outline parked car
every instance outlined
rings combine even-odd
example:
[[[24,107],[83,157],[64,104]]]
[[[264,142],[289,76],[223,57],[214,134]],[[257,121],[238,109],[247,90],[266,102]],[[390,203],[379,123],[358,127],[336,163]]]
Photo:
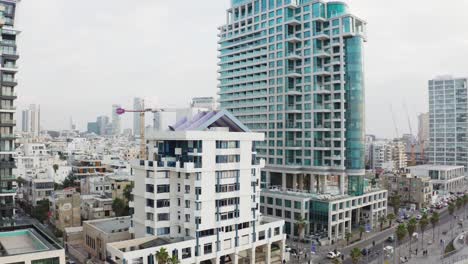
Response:
[[[384,248],[384,252],[385,256],[389,256],[393,254],[394,252],[394,248],[391,246],[387,246]]]
[[[372,250],[371,251],[371,247],[367,248],[364,248],[361,250],[361,254],[365,256],[368,255],[370,255]]]
[[[395,241],[395,239],[394,235],[392,235],[388,237],[386,241],[391,243]]]
[[[422,215],[418,214],[416,217],[416,221],[417,219],[418,221],[422,219]]]
[[[291,247],[287,245],[285,247],[285,252],[290,252],[291,251]]]
[[[327,257],[328,259],[332,259],[339,258],[341,256],[341,252],[337,251],[330,251],[329,253],[328,251]]]

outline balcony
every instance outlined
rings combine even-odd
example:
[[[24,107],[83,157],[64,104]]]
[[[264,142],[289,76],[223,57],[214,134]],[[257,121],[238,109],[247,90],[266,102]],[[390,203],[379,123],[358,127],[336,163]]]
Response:
[[[331,56],[330,52],[328,50],[324,50],[322,49],[320,50],[314,50],[314,57],[322,58],[326,58]]]
[[[330,39],[329,32],[325,32],[321,31],[322,32],[317,32],[314,34],[314,38],[316,39],[323,40],[328,40]]]
[[[297,0],[290,0],[289,3],[286,3],[286,7],[289,8],[294,9],[298,7],[299,5],[299,1]]]
[[[286,90],[286,94],[291,95],[301,95],[302,93],[302,89],[298,88],[294,89],[295,88],[290,88]]]
[[[4,187],[0,188],[0,194],[12,194],[16,193],[16,188],[2,188]]]
[[[13,134],[0,134],[0,140],[12,140],[16,139],[16,136]]]
[[[314,75],[319,76],[330,76],[331,74],[330,70],[326,67],[324,68],[318,68],[314,71]]]
[[[286,24],[292,26],[296,26],[301,24],[301,22],[297,19],[294,17],[290,17],[292,18],[287,18],[286,20]]]
[[[17,84],[17,80],[14,78],[9,78],[3,77],[2,80],[3,83],[6,84],[16,85]]]
[[[302,111],[302,105],[298,105],[290,104],[291,105],[286,105],[285,110],[287,112],[301,113]]]
[[[15,161],[13,160],[0,160],[0,167],[3,168],[14,168],[15,166]]]
[[[0,99],[12,100],[17,99],[17,94],[13,92],[0,92]]]
[[[11,126],[17,125],[16,124],[16,120],[0,120],[0,127]],[[3,110],[1,107],[0,109],[0,113],[2,109]]]
[[[301,149],[302,147],[302,142],[300,141],[296,141],[290,140],[292,141],[286,141],[286,148],[292,149],[290,148],[297,149]]]
[[[286,122],[286,129],[289,130],[302,130],[302,123],[290,122]]]
[[[303,76],[302,75],[302,71],[299,69],[295,69],[297,70],[288,70],[286,74],[287,77],[295,78]]]
[[[296,43],[301,41],[301,39],[294,34],[290,34],[286,36],[286,41],[290,42],[291,43]]]
[[[300,52],[288,52],[286,56],[286,59],[296,60],[300,60],[302,57]]]

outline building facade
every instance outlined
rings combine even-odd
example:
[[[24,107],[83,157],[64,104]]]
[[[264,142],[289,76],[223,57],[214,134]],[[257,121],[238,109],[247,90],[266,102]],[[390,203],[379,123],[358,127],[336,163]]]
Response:
[[[444,76],[429,81],[429,140],[428,163],[432,164],[447,165],[455,165],[464,166],[467,170],[468,162],[468,98],[468,78],[454,78],[450,76]]]
[[[65,228],[81,226],[81,206],[80,193],[76,191],[76,189],[70,187],[60,191],[56,191],[53,195],[53,199],[51,199],[51,207],[52,215],[49,219],[52,225],[64,232]]]
[[[281,263],[284,258],[284,246],[285,236],[282,231],[284,221],[261,216],[259,211],[260,193],[260,170],[264,165],[264,161],[257,161],[253,146],[254,142],[263,140],[263,134],[252,132],[226,111],[207,111],[175,123],[170,131],[147,133],[149,159],[134,162],[135,186],[133,190],[133,200],[130,205],[134,208],[131,231],[137,239],[108,244],[107,249],[112,261],[119,263],[154,263],[154,253],[163,246],[173,256],[177,256],[181,263],[222,263],[226,262],[239,263],[241,258],[250,262]]]
[[[119,108],[121,108],[121,105],[115,104],[113,105],[112,106],[112,135],[120,135],[121,133],[121,119],[120,115],[117,114],[116,110]]]
[[[426,150],[429,146],[429,120],[429,113],[422,113],[418,115],[418,142],[423,145]]]
[[[426,177],[430,178],[433,186],[433,190],[439,195],[448,195],[455,192],[464,191],[464,187],[466,183],[465,170],[463,166],[436,165],[427,164],[427,165],[412,166],[407,168],[407,171],[413,175],[419,177]]]
[[[0,225],[10,225],[15,214],[15,202],[16,190],[13,183],[16,177],[14,176],[12,171],[15,166],[15,162],[13,158],[15,137],[14,132],[16,124],[15,114],[16,110],[15,100],[17,99],[16,91],[17,81],[15,77],[18,70],[16,63],[19,57],[17,50],[16,37],[21,32],[15,29],[15,19],[17,0],[2,0],[0,3],[0,20],[1,46],[2,50],[1,55],[1,65],[0,70],[1,74],[0,107],[0,202],[2,205],[0,208]]]
[[[140,137],[141,125],[140,117],[140,113],[136,112],[134,113],[133,114],[133,135],[138,138]],[[144,102],[142,98],[135,97],[133,103],[133,109],[136,110],[142,110],[144,107]]]
[[[337,196],[345,200],[364,196],[365,152],[363,43],[366,39],[365,22],[349,12],[348,5],[341,1],[299,1],[233,0],[227,12],[227,23],[219,28],[219,100],[221,109],[228,110],[254,131],[266,133],[266,140],[255,144],[258,156],[266,159],[267,165],[262,175],[262,187],[268,189],[281,188],[281,200],[291,200],[305,192],[319,195],[332,195],[333,199],[324,199],[324,208],[329,208]],[[329,221],[329,211],[325,211],[325,220],[318,221],[313,218],[313,208],[310,213],[301,215],[310,223],[310,232],[315,232],[315,227]],[[351,226],[341,227],[334,237],[342,237]],[[324,225],[329,234],[337,231],[334,226]],[[291,219],[289,225],[296,226],[298,221]],[[298,234],[292,227],[289,234]],[[305,199],[299,207],[306,208]],[[386,209],[379,210],[380,215],[386,213]]]
[[[433,186],[430,177],[417,177],[410,174],[385,174],[380,177],[381,186],[388,190],[389,196],[398,195],[400,196],[401,202],[405,205],[414,204],[418,210],[424,207],[427,207],[431,205],[432,199]]]

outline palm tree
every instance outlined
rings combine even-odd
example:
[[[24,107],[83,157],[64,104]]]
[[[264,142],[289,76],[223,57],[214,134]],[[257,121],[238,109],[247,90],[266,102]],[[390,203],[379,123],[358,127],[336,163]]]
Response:
[[[161,249],[156,252],[155,257],[158,264],[168,264],[169,260],[169,255],[167,251],[163,246]]]
[[[389,222],[389,226],[392,226],[392,222],[394,221],[396,217],[395,218],[395,214],[391,213],[387,215],[387,219]]]
[[[362,256],[361,250],[358,248],[353,248],[350,253],[350,256],[353,264],[357,264],[361,258]]]
[[[440,217],[438,212],[434,212],[431,217],[430,220],[433,230],[433,242],[435,239],[435,228],[438,223],[439,223]]]
[[[428,220],[427,214],[425,214],[421,217],[423,218],[419,221],[419,225],[422,235],[422,237],[421,242],[423,248],[424,235],[424,232],[426,228],[429,223],[429,218]]]
[[[304,235],[303,232],[307,224],[307,222],[303,217],[301,214],[298,219],[296,221],[297,226],[299,235],[300,240],[301,238],[302,240]]]
[[[450,222],[450,227],[452,231],[452,238],[453,236],[453,219],[455,208],[455,206],[451,201],[448,206],[448,210],[451,217]]]
[[[396,195],[391,196],[389,202],[393,209],[395,215],[398,215],[398,213],[401,203],[400,195],[396,194]]]
[[[169,259],[168,263],[171,264],[180,264],[180,261],[176,255],[174,255]]]
[[[380,231],[384,230],[383,229],[383,225],[387,222],[387,220],[386,216],[380,216],[378,219],[378,220],[380,224]]]
[[[347,240],[347,245],[349,245],[349,241],[352,237],[352,233],[348,232],[346,232],[345,236],[346,242]]]
[[[462,199],[463,199],[464,213],[466,219],[466,206],[468,203],[468,195],[466,194],[465,194]]]
[[[398,242],[398,246],[400,246],[407,233],[407,229],[405,225],[403,224],[399,224],[396,230],[396,235]],[[400,256],[400,249],[399,251],[399,258]]]
[[[411,258],[411,254],[412,236],[415,231],[417,227],[417,220],[413,217],[408,221],[407,226],[407,230],[410,241],[409,239],[409,255]]]
[[[365,227],[361,225],[360,225],[358,229],[360,236],[360,240],[362,240],[362,236],[365,231]]]

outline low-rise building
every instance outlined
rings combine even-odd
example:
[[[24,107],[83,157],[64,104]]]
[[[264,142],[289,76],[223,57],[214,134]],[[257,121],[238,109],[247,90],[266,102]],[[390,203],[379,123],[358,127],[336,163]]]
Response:
[[[106,245],[113,242],[122,241],[131,239],[131,235],[129,231],[131,223],[131,217],[129,216],[123,217],[111,218],[88,221],[83,222],[83,234],[84,248],[89,254],[90,258],[96,258],[102,261],[106,260],[107,255],[106,252]]]
[[[39,228],[33,225],[24,225],[20,226],[0,227],[0,263],[29,264],[43,263],[52,264],[65,264],[65,252],[62,246],[56,241],[50,237]]]
[[[419,209],[430,205],[432,200],[433,189],[431,179],[428,177],[420,177],[414,176],[408,173],[399,175],[395,174],[385,174],[380,177],[380,182],[383,187],[388,190],[389,196],[399,195],[402,204],[412,204],[416,205],[416,208]]]
[[[102,164],[100,160],[80,159],[72,161],[72,175],[79,179],[92,176],[104,176],[106,172],[106,167]]]
[[[36,206],[39,201],[45,200],[50,200],[50,196],[51,196],[54,190],[54,180],[45,178],[41,179],[35,178],[26,178],[23,187],[23,198],[28,204],[32,206]]]
[[[81,195],[81,216],[83,220],[91,220],[108,218],[116,216],[112,209],[112,205],[113,199],[104,196],[94,195]]]
[[[408,172],[415,176],[422,177],[429,177],[433,186],[433,190],[437,192],[438,195],[443,195],[464,190],[465,180],[465,171],[464,166],[446,165],[437,165],[425,164],[427,165],[412,166],[407,168]]]
[[[62,231],[68,227],[76,227],[81,225],[81,208],[80,193],[77,192],[75,188],[66,188],[60,191],[56,191],[53,196],[51,208],[52,212],[52,216],[50,218],[50,222],[58,229]]]

